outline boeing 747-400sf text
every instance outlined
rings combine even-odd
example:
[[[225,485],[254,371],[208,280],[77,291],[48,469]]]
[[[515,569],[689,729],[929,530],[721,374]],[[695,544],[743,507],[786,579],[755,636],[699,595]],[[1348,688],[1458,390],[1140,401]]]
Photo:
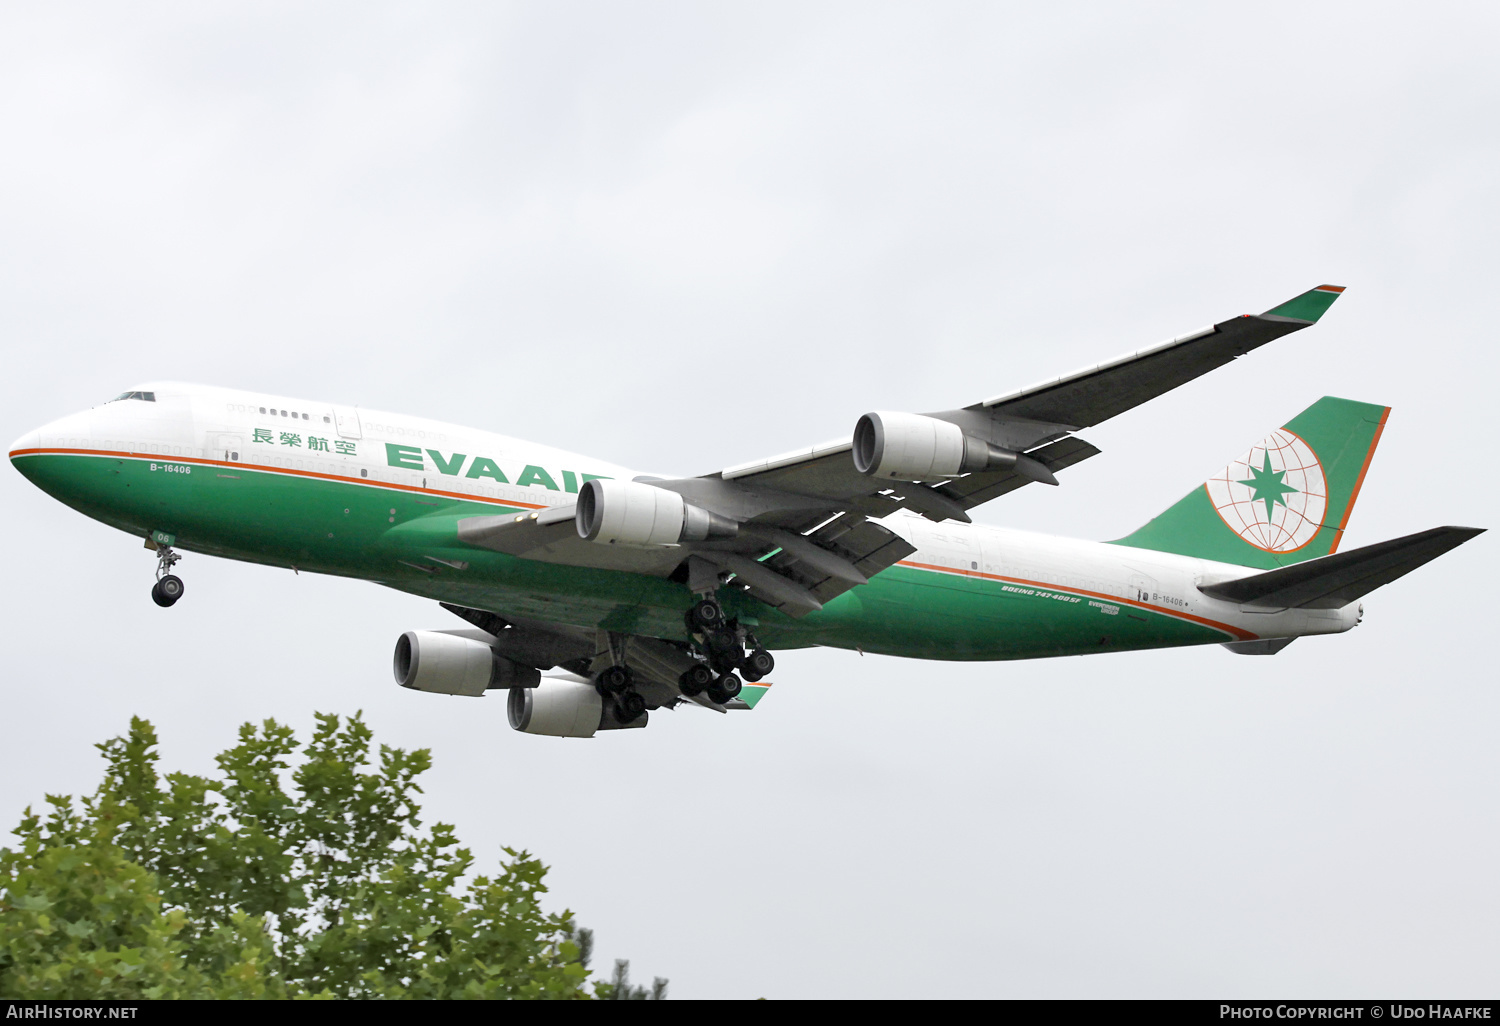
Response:
[[[1443,527],[1349,551],[1337,551],[1389,409],[1330,396],[1318,400],[1139,530],[1111,543],[1077,541],[972,524],[967,510],[1027,485],[1057,483],[1056,475],[1099,452],[1076,434],[1319,319],[1343,289],[1322,285],[1258,316],[1240,316],[1046,383],[937,413],[869,412],[857,420],[851,437],[695,477],[665,480],[527,441],[418,418],[242,391],[168,383],[143,384],[98,407],[30,431],[11,448],[11,461],[37,486],[80,512],[142,539],[158,558],[154,601],[168,607],[183,596],[176,549],[366,580],[437,600],[472,628],[402,634],[393,664],[399,684],[422,691],[473,696],[508,688],[508,720],[520,732],[576,737],[648,723],[648,711],[690,701],[719,710],[754,707],[779,650],[820,645],[934,660],[1004,660],[1216,643],[1241,654],[1272,655],[1303,635],[1345,632],[1361,620],[1361,597],[1480,533],[1479,528]]]

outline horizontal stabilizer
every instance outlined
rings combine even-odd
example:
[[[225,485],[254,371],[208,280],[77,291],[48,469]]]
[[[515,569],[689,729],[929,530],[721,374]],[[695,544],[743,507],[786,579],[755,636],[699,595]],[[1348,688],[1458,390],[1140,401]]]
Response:
[[[1341,607],[1394,580],[1482,533],[1484,529],[1446,526],[1299,563],[1241,579],[1201,586],[1199,590],[1210,596],[1247,605],[1274,608],[1332,609]]]
[[[744,682],[740,695],[727,703],[726,708],[730,710],[747,710],[755,708],[757,704],[772,685]]]

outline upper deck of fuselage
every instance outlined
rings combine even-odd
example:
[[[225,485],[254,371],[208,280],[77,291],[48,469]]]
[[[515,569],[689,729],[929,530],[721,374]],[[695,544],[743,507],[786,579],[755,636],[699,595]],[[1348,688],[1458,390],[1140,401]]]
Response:
[[[526,506],[567,503],[582,481],[595,477],[633,477],[629,468],[518,438],[421,417],[266,393],[165,381],[135,384],[110,401],[49,423],[25,434],[11,446],[11,460],[44,453],[167,458],[312,474],[368,483],[384,483],[497,501],[515,500]]]

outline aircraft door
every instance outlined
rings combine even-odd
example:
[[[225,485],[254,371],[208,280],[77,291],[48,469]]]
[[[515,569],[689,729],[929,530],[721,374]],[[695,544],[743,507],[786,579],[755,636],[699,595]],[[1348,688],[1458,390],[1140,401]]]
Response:
[[[938,565],[958,570],[974,571],[979,569],[980,547],[976,532],[953,525],[915,521],[912,530],[912,541],[919,549],[918,556]]]
[[[362,437],[361,426],[357,409],[337,406],[333,408],[338,433],[342,438],[358,440]]]
[[[216,433],[213,437],[213,447],[208,454],[211,459],[235,462],[240,461],[243,441],[243,436],[226,433]]]
[[[1003,576],[1002,545],[998,538],[985,535],[982,539],[982,555],[981,570],[986,574],[996,576]]]
[[[1157,586],[1154,579],[1143,574],[1135,573],[1129,579],[1125,598],[1147,603],[1154,602],[1153,594],[1156,590]]]

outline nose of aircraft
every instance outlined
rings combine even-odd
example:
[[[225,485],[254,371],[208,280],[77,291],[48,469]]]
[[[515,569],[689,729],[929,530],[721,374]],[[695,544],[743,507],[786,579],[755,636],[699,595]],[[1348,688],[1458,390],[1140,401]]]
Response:
[[[92,410],[65,416],[58,419],[38,426],[22,435],[11,444],[9,452],[14,462],[21,453],[42,449],[88,447],[92,433]]]
[[[39,426],[23,434],[12,443],[9,450],[11,462],[24,474],[31,478],[28,468],[35,465],[35,461],[27,457],[39,455],[39,451],[61,445],[76,445],[89,435],[88,412],[75,414]]]
[[[35,483],[35,476],[27,471],[34,469],[29,465],[35,461],[28,459],[27,452],[33,452],[41,446],[40,428],[26,432],[15,440],[8,450],[10,459],[14,467],[28,479]]]
[[[13,461],[22,451],[39,447],[40,439],[40,429],[34,429],[22,435],[13,442],[9,448],[10,455]]]

